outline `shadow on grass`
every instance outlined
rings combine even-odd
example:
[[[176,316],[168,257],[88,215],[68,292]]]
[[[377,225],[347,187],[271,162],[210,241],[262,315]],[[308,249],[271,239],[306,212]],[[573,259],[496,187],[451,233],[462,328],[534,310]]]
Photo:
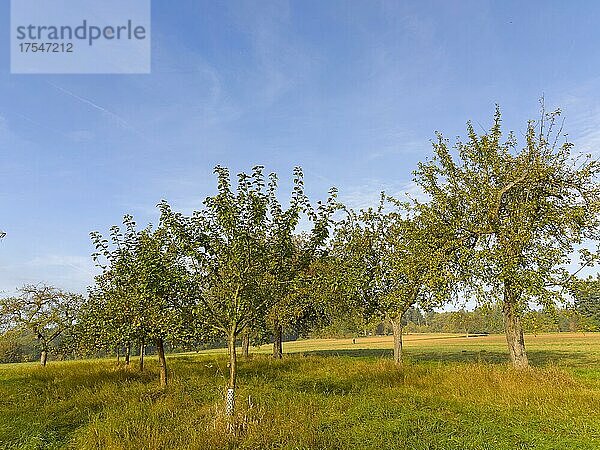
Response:
[[[468,350],[428,351],[417,351],[409,350],[404,353],[407,358],[414,362],[472,363],[477,362],[481,363],[502,364],[510,362],[507,352],[481,350],[477,351]],[[579,367],[583,367],[599,363],[595,355],[583,352],[567,351],[533,350],[528,350],[527,354],[531,364],[535,366],[564,365]],[[308,356],[335,357],[364,358],[392,358],[394,352],[390,349],[354,349],[350,350],[320,350],[304,352],[301,355]]]

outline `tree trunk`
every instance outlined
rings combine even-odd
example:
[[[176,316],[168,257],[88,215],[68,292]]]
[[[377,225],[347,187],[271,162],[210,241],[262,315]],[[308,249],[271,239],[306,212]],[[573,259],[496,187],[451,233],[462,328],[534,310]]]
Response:
[[[513,366],[517,368],[528,368],[528,359],[526,355],[522,325],[520,319],[517,309],[517,299],[513,292],[511,292],[510,284],[505,283],[503,309],[505,330],[509,353]]]
[[[235,343],[236,343],[236,335],[232,332],[228,339],[229,367],[229,380],[226,399],[226,416],[233,416],[235,407],[235,392],[237,373],[237,359]]]
[[[244,358],[248,358],[249,357],[250,337],[248,332],[247,332],[243,334],[242,347],[242,353]]]
[[[118,346],[116,349],[117,363],[120,364],[120,350]]]
[[[283,331],[283,327],[276,321],[274,326],[273,343],[273,357],[277,359],[282,359],[282,347]]]
[[[228,387],[232,388],[236,388],[237,366],[237,359],[236,350],[235,346],[236,336],[232,334],[228,339],[229,366],[229,380]]]
[[[140,350],[140,364],[139,368],[141,372],[142,371],[144,370],[144,363],[145,349],[145,345],[143,340],[141,341]]]
[[[131,347],[129,344],[126,346],[125,353],[125,365],[129,366],[130,362]]]
[[[48,353],[46,349],[45,349],[41,351],[40,363],[44,368],[46,365],[47,361],[47,357]]]
[[[394,360],[396,364],[401,365],[402,363],[402,344],[403,346],[402,337],[403,330],[402,319],[402,314],[395,319],[390,319],[391,324],[393,332],[394,342]]]
[[[160,373],[160,384],[163,389],[167,386],[167,367],[165,354],[164,349],[164,343],[162,339],[156,339],[157,352],[159,361]]]

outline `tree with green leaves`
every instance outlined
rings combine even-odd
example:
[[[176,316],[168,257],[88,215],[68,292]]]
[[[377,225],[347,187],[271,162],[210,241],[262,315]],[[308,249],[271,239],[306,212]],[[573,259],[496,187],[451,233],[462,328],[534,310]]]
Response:
[[[326,251],[325,244],[329,236],[332,215],[338,208],[336,188],[331,188],[326,202],[319,201],[314,209],[306,197],[300,206],[312,225],[310,231],[299,234],[295,233],[297,223],[287,220],[290,210],[284,211],[278,201],[274,200],[273,207],[277,212],[274,225],[275,229],[269,239],[269,250],[271,265],[270,269],[272,283],[269,287],[269,294],[275,301],[267,313],[266,321],[273,331],[273,356],[281,359],[283,352],[283,344],[282,340],[284,327],[293,328],[299,332],[306,332],[313,326],[320,316],[318,305],[314,302],[315,296],[306,295],[306,286],[311,284],[311,267]]]
[[[524,331],[528,333],[532,333],[536,338],[539,333],[548,332],[559,332],[560,330],[558,321],[559,319],[558,312],[553,308],[549,309],[544,309],[538,310],[532,309],[527,311],[523,314],[522,323]]]
[[[468,312],[463,308],[459,309],[461,310],[451,312],[450,317],[450,322],[456,330],[460,330],[460,332],[464,332],[467,338],[469,337],[469,332],[471,329],[471,325],[473,321],[473,314]]]
[[[90,290],[88,300],[83,307],[79,325],[79,341],[83,350],[99,348],[116,350],[118,357],[121,349],[130,347],[132,343],[142,339],[145,331],[139,317],[144,311],[138,311],[138,294],[134,287],[137,280],[135,272],[136,268],[135,254],[139,235],[135,222],[131,216],[126,215],[123,220],[123,227],[111,226],[108,239],[96,231],[89,233],[96,250],[92,256],[96,264],[103,272],[95,277],[95,284]]]
[[[574,299],[574,311],[581,317],[579,328],[586,331],[600,330],[600,275],[597,275],[596,278],[589,277],[588,279],[578,281],[573,284],[572,292]]]
[[[105,351],[109,352],[115,350],[119,352],[121,347],[124,346],[129,339],[115,330],[117,322],[115,315],[109,308],[115,304],[108,301],[108,296],[96,285],[89,288],[88,296],[80,307],[77,316],[76,324],[74,328],[74,333],[75,349],[76,353],[82,356],[86,356],[95,355],[101,352]]]
[[[521,320],[529,301],[547,306],[561,299],[561,288],[574,279],[566,268],[576,247],[587,240],[598,241],[600,226],[598,211],[600,188],[597,182],[599,163],[588,157],[571,157],[572,143],[560,143],[563,128],[555,129],[559,111],[547,115],[543,110],[541,121],[528,123],[524,143],[521,147],[512,132],[505,138],[501,128],[501,114],[497,108],[491,130],[477,134],[470,122],[467,126],[467,139],[457,141],[453,148],[440,133],[434,145],[434,158],[418,165],[415,181],[430,199],[431,209],[442,226],[453,231],[455,240],[464,242],[461,272],[471,288],[466,293],[482,301],[500,301],[503,308],[505,331],[510,357],[515,367],[528,367]],[[580,251],[582,267],[592,264],[597,257],[585,248]]]
[[[368,317],[379,317],[389,322],[392,328],[394,337],[394,360],[400,365],[402,358],[402,336],[406,313],[412,307],[419,304],[424,310],[440,305],[450,300],[455,285],[452,261],[455,244],[442,229],[437,229],[429,218],[430,211],[422,205],[416,209],[383,194],[378,207],[356,212],[348,211],[348,217],[338,224],[333,250],[339,262],[339,279],[334,285],[353,300],[356,309]]]
[[[227,340],[229,359],[228,414],[232,414],[237,375],[236,341],[241,334],[263,318],[268,310],[277,300],[268,289],[276,283],[277,261],[273,260],[271,243],[277,240],[275,236],[295,227],[304,204],[304,196],[301,170],[296,168],[289,209],[283,211],[276,198],[278,181],[274,173],[266,181],[262,166],[255,167],[251,174],[238,173],[237,188],[232,186],[229,170],[218,165],[215,169],[217,177],[217,194],[204,200],[204,208],[188,216],[173,211],[166,202],[161,202],[162,221],[170,230],[179,247],[180,255],[186,265],[190,282],[194,287],[198,304],[197,315],[205,326],[211,328]]]
[[[68,333],[74,327],[79,307],[84,300],[81,295],[64,291],[51,286],[43,285],[26,285],[19,289],[17,296],[0,299],[0,315],[5,330],[11,330],[28,331],[34,334],[41,348],[40,365],[46,366],[48,355],[53,349],[53,345],[60,336]]]
[[[124,216],[124,233],[117,227],[111,228],[111,242],[105,239],[97,232],[92,233],[92,238],[97,250],[93,257],[103,271],[96,279],[95,293],[90,297],[96,301],[95,305],[91,305],[93,309],[92,323],[100,318],[103,325],[99,331],[104,334],[104,338],[113,339],[120,345],[123,341],[130,345],[132,341],[143,342],[155,342],[159,361],[161,387],[166,387],[168,378],[165,351],[165,342],[177,340],[189,335],[193,307],[187,289],[187,273],[167,228],[162,226],[154,229],[150,226],[140,231],[136,231],[136,225],[131,216]],[[106,333],[107,327],[111,332]]]
[[[28,362],[38,358],[39,354],[36,336],[30,330],[14,329],[10,329],[5,331],[0,330],[0,364],[7,363],[13,363]]]

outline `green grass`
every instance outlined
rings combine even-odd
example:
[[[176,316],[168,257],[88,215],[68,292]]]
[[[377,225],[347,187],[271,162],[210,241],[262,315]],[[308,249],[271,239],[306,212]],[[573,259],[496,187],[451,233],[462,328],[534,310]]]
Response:
[[[600,334],[559,334],[526,337],[533,368],[520,373],[508,367],[502,336],[467,338],[456,336],[411,335],[406,338],[407,363],[400,370],[391,362],[390,338],[363,338],[352,344],[351,340],[317,340],[286,343],[284,349],[291,353],[278,362],[263,354],[268,348],[259,348],[249,361],[240,360],[236,429],[229,431],[222,411],[227,361],[221,351],[169,357],[172,379],[165,393],[158,388],[156,362],[150,357],[147,372],[140,374],[133,368],[118,367],[112,360],[52,362],[45,368],[30,364],[0,366],[0,448],[153,449],[289,448],[368,449],[600,449]]]

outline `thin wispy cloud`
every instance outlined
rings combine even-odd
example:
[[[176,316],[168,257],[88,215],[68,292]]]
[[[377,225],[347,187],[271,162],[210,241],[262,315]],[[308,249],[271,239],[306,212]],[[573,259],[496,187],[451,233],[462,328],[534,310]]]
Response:
[[[47,133],[50,133],[63,138],[69,139],[69,136],[61,131],[51,127],[36,120],[35,120],[28,116],[20,113],[16,111],[11,111],[14,115],[34,126],[39,129]]]
[[[93,275],[96,273],[93,269],[93,265],[91,257],[64,255],[47,255],[45,256],[38,256],[34,258],[27,263],[26,264],[32,267],[46,267],[50,266],[59,267],[67,267],[86,275]]]
[[[312,53],[313,49],[301,43],[300,38],[292,32],[292,19],[291,6],[289,2],[271,2],[259,3],[246,1],[230,6],[230,13],[239,29],[247,35],[251,43],[255,63],[250,80],[254,86],[252,98],[262,107],[269,107],[309,78],[314,71],[317,59]]]
[[[569,136],[575,145],[574,151],[593,154],[596,158],[600,157],[600,110],[593,108],[587,108],[583,111],[577,111],[568,122],[570,126]]]
[[[73,92],[50,82],[46,82],[51,86],[61,92],[96,110],[100,112],[123,129],[131,132],[146,141],[150,142],[146,135],[137,129],[121,116],[98,104],[89,99],[76,94]]]
[[[340,191],[340,201],[350,208],[357,210],[377,206],[380,200],[382,192],[397,199],[406,201],[412,199],[424,202],[427,198],[425,194],[415,182],[411,181],[396,183],[391,183],[380,180],[372,180],[359,186],[348,189],[344,189]]]
[[[5,117],[1,115],[0,116],[0,137],[3,137],[7,135],[8,133],[8,123]]]
[[[8,294],[15,293],[17,289],[25,284],[34,284],[43,283],[55,285],[68,289],[84,293],[86,286],[90,285],[94,277],[98,272],[90,256],[80,256],[52,254],[48,255],[40,255],[20,263],[0,266],[2,273],[0,280],[0,291]]]

